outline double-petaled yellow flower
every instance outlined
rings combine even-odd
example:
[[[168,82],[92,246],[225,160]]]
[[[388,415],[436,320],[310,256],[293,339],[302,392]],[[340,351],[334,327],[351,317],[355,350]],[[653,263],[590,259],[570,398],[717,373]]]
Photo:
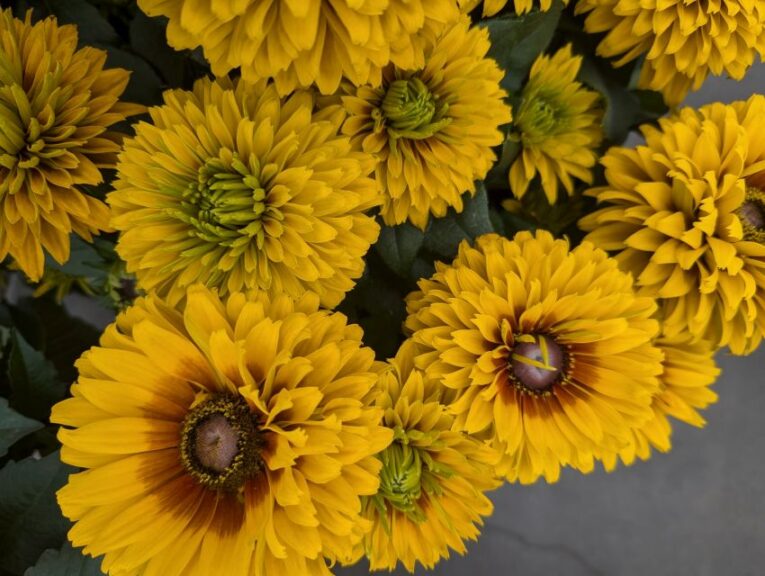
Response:
[[[381,394],[377,403],[384,411],[383,424],[394,432],[394,442],[378,456],[382,463],[380,488],[376,496],[364,498],[364,516],[374,524],[364,541],[364,548],[372,570],[394,570],[399,562],[412,573],[417,563],[428,569],[449,555],[450,549],[462,554],[466,552],[464,541],[477,539],[483,516],[491,515],[493,507],[484,492],[498,485],[493,468],[499,454],[480,440],[453,429],[454,417],[443,404],[440,387],[413,365],[416,347],[412,341],[406,341],[380,378]]]
[[[140,299],[107,328],[99,343],[78,361],[79,378],[72,388],[73,397],[54,406],[51,421],[61,424],[62,460],[86,470],[72,476],[57,497],[64,515],[75,522],[68,537],[88,555],[103,556],[102,569],[112,576],[257,576],[287,574],[330,575],[329,563],[350,561],[371,523],[361,517],[362,497],[377,493],[381,463],[374,455],[389,445],[393,433],[380,425],[382,409],[374,406],[378,374],[372,350],[361,345],[362,331],[339,314],[318,310],[318,297],[306,295],[296,302],[285,296],[235,294],[224,300],[204,287],[192,287],[181,311],[152,296]]]
[[[496,159],[492,147],[502,143],[503,137],[499,127],[511,120],[510,108],[504,101],[505,93],[499,86],[503,73],[495,62],[486,56],[490,46],[487,29],[471,28],[467,16],[444,31],[428,45],[423,66],[414,68],[391,66],[385,69],[381,87],[365,86],[349,89],[353,94],[342,98],[349,115],[342,131],[352,136],[359,147],[377,158],[376,179],[384,191],[383,218],[389,226],[409,221],[424,230],[430,214],[441,218],[451,206],[459,212],[463,209],[462,193],[475,191],[475,181],[484,178]]]
[[[557,480],[562,466],[568,465],[589,473],[600,454],[617,451],[630,441],[632,430],[652,419],[652,401],[659,388],[662,354],[652,343],[660,325],[652,317],[657,308],[653,299],[636,295],[631,276],[619,270],[616,261],[587,241],[571,250],[566,240],[556,240],[547,232],[519,233],[511,240],[495,235],[480,236],[473,247],[464,241],[453,264],[437,263],[434,277],[419,281],[419,290],[408,297],[406,328],[420,348],[414,364],[443,386],[445,401],[456,418],[455,427],[493,443],[503,454],[496,470],[510,481],[533,482],[543,475],[549,483]]]
[[[14,18],[11,9],[0,12],[0,262],[9,255],[20,269],[34,282],[43,276],[46,252],[61,264],[70,256],[70,232],[90,241],[93,235],[109,228],[109,211],[104,203],[89,193],[87,187],[103,182],[101,168],[114,168],[122,136],[109,128],[113,125],[143,111],[143,107],[118,101],[129,80],[129,72],[121,69],[104,70],[107,52],[90,47],[77,50],[78,34],[74,25],[59,26],[53,17],[32,24],[32,13],[28,12],[24,21]]]
[[[602,113],[599,94],[582,86],[576,79],[583,57],[572,55],[571,46],[567,45],[551,56],[541,54],[534,63],[527,83],[522,90],[520,104],[516,112],[509,140],[519,143],[521,149],[508,172],[511,192],[518,198],[523,198],[535,176],[539,175],[542,188],[550,205],[557,200],[560,184],[570,196],[574,191],[574,179],[592,183],[592,170],[597,162],[597,150],[603,138]]]
[[[404,69],[420,67],[423,63],[424,37],[457,18],[459,12],[455,0],[138,0],[139,7],[150,16],[168,16],[168,42],[177,49],[194,48],[201,45],[214,73],[221,76],[238,67],[243,77],[250,81],[273,77],[280,94],[286,94],[298,87],[307,87],[315,83],[322,93],[330,94],[336,91],[343,77],[358,85],[369,83],[379,86],[382,68],[391,62]]]
[[[117,250],[143,289],[165,295],[174,303],[184,298],[186,287],[199,281],[224,293],[259,288],[274,295],[284,293],[298,298],[306,289],[317,293],[325,307],[335,307],[362,273],[366,251],[377,238],[379,227],[367,212],[380,204],[379,189],[369,176],[375,163],[369,155],[352,149],[350,138],[338,133],[346,116],[340,105],[314,110],[314,94],[304,90],[280,99],[273,84],[202,80],[196,83],[193,92],[178,90],[165,92],[165,105],[151,109],[152,123],[139,123],[134,138],[127,139],[118,166],[118,178],[107,200],[114,211],[113,225],[121,232]]]
[[[742,103],[706,105],[697,111],[686,107],[673,117],[660,120],[660,127],[642,126],[646,143],[633,149],[613,148],[602,158],[607,184],[589,191],[603,206],[580,221],[580,227],[589,232],[586,238],[606,250],[614,251],[623,270],[633,273],[640,293],[661,299],[664,331],[671,339],[689,333],[694,341],[707,339],[714,347],[729,346],[734,354],[747,354],[756,348],[765,333],[765,142],[761,136],[765,118],[765,97],[757,95]]]
[[[761,0],[721,0],[714,2],[679,0],[577,0],[576,13],[588,13],[585,23],[586,31],[606,34],[597,47],[598,55],[618,58],[613,64],[619,67],[644,55],[638,86],[662,92],[668,105],[680,104],[689,90],[698,90],[709,73],[716,75],[726,74],[739,81],[754,61],[756,54],[765,57],[765,3]]]
[[[482,11],[481,13],[483,17],[490,17],[495,15],[501,11],[509,2],[509,0],[459,0],[461,10],[464,13],[470,12],[478,6],[482,4]],[[520,15],[530,12],[536,7],[543,12],[549,11],[555,0],[539,0],[538,3],[533,0],[513,0],[512,4],[515,12]],[[568,0],[562,0],[564,5],[568,4]]]

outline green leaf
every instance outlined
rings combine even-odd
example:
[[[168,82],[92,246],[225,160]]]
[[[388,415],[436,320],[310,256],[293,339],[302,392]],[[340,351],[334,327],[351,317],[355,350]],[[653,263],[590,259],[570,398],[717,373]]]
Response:
[[[130,79],[121,100],[143,104],[148,106],[162,103],[162,82],[158,75],[149,63],[142,58],[126,50],[113,47],[106,47],[107,53],[107,68],[119,67],[131,71]]]
[[[66,387],[58,380],[57,372],[52,363],[48,361],[42,353],[31,346],[18,331],[14,330],[11,336],[11,349],[8,365],[8,377],[12,394],[10,398],[15,409],[28,416],[43,421],[47,421],[51,406],[66,395]]]
[[[79,550],[73,548],[68,542],[59,550],[48,549],[42,554],[35,566],[26,570],[23,576],[100,576],[104,573],[100,569],[101,560],[86,556]]]
[[[8,402],[5,398],[0,398],[0,458],[6,455],[9,448],[19,440],[31,433],[43,428],[43,424],[35,420],[29,419],[18,413],[9,407]]]
[[[46,5],[57,18],[59,24],[73,24],[77,26],[80,46],[85,46],[97,44],[113,44],[119,42],[119,36],[107,19],[100,13],[98,9],[85,0],[46,0]]]
[[[438,257],[450,259],[456,255],[459,244],[464,240],[472,241],[479,235],[494,231],[488,207],[488,200],[486,190],[482,183],[478,183],[475,196],[471,198],[468,194],[465,195],[463,212],[457,215],[451,208],[445,217],[432,220],[426,231],[423,247],[428,251]]]
[[[491,45],[488,56],[494,59],[506,73],[501,85],[510,93],[519,91],[535,59],[546,49],[554,34],[562,9],[562,2],[556,1],[547,12],[533,11],[521,16],[512,14],[484,20],[479,25],[485,27],[489,30]]]
[[[28,458],[19,462],[9,462],[0,472],[0,566],[12,574],[21,576],[28,567],[33,565],[46,549],[61,547],[71,524],[61,514],[57,504],[55,493],[66,481],[68,476],[76,470],[62,463],[57,451],[41,459]]]
[[[509,191],[509,183],[508,174],[513,163],[521,152],[522,148],[520,142],[508,139],[505,133],[505,139],[502,145],[499,149],[495,149],[499,159],[490,170],[484,181],[485,187],[489,190],[500,190]]]
[[[383,226],[378,240],[374,248],[380,255],[388,267],[402,277],[409,277],[414,260],[424,241],[424,233],[416,227],[408,223],[392,227]]]

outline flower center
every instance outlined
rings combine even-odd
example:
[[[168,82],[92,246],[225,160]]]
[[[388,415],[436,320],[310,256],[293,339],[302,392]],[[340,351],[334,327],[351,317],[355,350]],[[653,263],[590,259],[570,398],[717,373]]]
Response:
[[[429,138],[448,124],[451,120],[445,117],[449,105],[439,101],[431,92],[422,80],[416,77],[394,80],[388,87],[382,102],[381,108],[389,137],[394,141],[399,138],[416,139],[416,140]]]
[[[562,347],[549,336],[541,335],[522,335],[517,338],[509,364],[509,368],[513,379],[517,386],[525,391],[537,394],[543,394],[549,391],[560,379],[565,366],[566,356]]]
[[[522,101],[516,122],[523,140],[530,142],[537,142],[542,141],[559,132],[565,127],[565,118],[562,117],[560,105],[556,100],[537,93],[526,96]]]
[[[744,238],[751,241],[765,244],[765,192],[755,187],[748,187],[746,193],[745,200],[738,210],[738,215],[741,221],[744,232]]]
[[[246,480],[254,476],[264,468],[261,456],[264,440],[257,426],[257,422],[245,400],[239,397],[227,396],[217,396],[203,402],[192,409],[184,420],[181,435],[181,459],[186,470],[199,482],[210,489],[236,492],[242,487]]]
[[[267,193],[260,180],[260,163],[254,155],[250,157],[247,164],[234,152],[222,149],[218,158],[210,158],[199,168],[196,182],[191,182],[183,192],[181,204],[183,210],[177,215],[180,219],[192,225],[196,236],[208,242],[230,246],[241,242],[241,237],[261,237],[265,234],[262,218],[269,209],[266,198]]]
[[[383,465],[380,475],[380,486],[378,494],[388,503],[398,510],[409,515],[417,515],[417,502],[420,497],[423,472],[423,464],[419,451],[406,444],[396,441],[380,454]]]

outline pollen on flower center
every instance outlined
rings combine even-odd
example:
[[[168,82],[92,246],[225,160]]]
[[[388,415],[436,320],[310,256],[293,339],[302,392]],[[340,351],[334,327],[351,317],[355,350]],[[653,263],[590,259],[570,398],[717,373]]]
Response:
[[[266,191],[258,178],[259,166],[256,160],[252,159],[249,166],[236,154],[224,150],[219,158],[211,158],[198,169],[197,182],[189,184],[183,194],[182,205],[184,209],[181,218],[194,226],[200,238],[213,242],[245,236],[251,237],[262,234],[263,227],[260,220],[267,207],[266,200]]]
[[[408,79],[401,79],[390,82],[381,105],[382,113],[386,122],[389,135],[393,138],[424,139],[431,136],[440,130],[450,122],[449,118],[444,118],[447,108],[446,103],[439,103],[437,99],[422,80],[416,77],[412,77]]]
[[[745,200],[738,210],[738,214],[744,230],[744,235],[745,239],[756,242],[765,243],[765,192],[755,187],[748,187],[746,193]]]
[[[565,364],[565,354],[563,348],[551,337],[542,335],[532,336],[524,335],[517,339],[518,343],[514,346],[509,364],[510,371],[516,384],[523,390],[539,394],[549,391],[552,386],[560,380]]]
[[[261,455],[264,439],[258,428],[256,420],[245,400],[235,397],[219,396],[208,400],[193,408],[184,420],[181,435],[181,459],[187,471],[204,486],[216,490],[237,491],[247,479],[252,477],[262,470],[263,466]]]

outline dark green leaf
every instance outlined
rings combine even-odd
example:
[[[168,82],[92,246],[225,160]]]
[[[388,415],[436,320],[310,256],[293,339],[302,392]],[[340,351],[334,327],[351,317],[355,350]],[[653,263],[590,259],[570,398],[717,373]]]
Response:
[[[166,18],[150,18],[139,11],[130,24],[130,43],[132,50],[152,64],[161,75],[166,85],[177,87],[183,86],[188,75],[194,72],[189,69],[192,65],[187,52],[179,52],[172,49],[166,41]]]
[[[107,68],[119,67],[131,71],[130,80],[126,89],[122,96],[122,100],[147,105],[158,104],[162,102],[162,81],[149,63],[142,58],[126,50],[112,47],[106,47],[108,55],[107,60]]]
[[[46,5],[57,18],[59,24],[74,24],[78,26],[79,44],[83,46],[98,44],[113,44],[119,42],[119,37],[115,30],[105,17],[100,13],[98,9],[85,0],[46,0]]]
[[[0,472],[0,566],[13,575],[22,575],[27,568],[33,565],[46,549],[60,547],[63,543],[70,524],[61,514],[56,501],[55,493],[75,470],[60,461],[59,453],[55,452],[41,459],[28,458],[19,462],[9,462]]]
[[[51,407],[54,403],[63,398],[66,392],[66,387],[58,380],[57,372],[52,363],[48,361],[42,353],[31,346],[18,331],[14,330],[11,336],[11,349],[8,365],[8,377],[12,394],[11,399],[14,408],[28,416],[43,421],[47,421]]]
[[[484,181],[485,187],[489,190],[509,190],[508,174],[513,163],[520,153],[522,149],[520,142],[506,138],[498,153],[499,160],[496,162],[487,175]]]
[[[472,241],[477,236],[494,231],[488,208],[488,200],[485,188],[482,183],[478,183],[475,196],[471,198],[468,194],[465,195],[463,212],[457,215],[451,208],[445,217],[432,220],[426,231],[425,240],[422,247],[439,258],[451,259],[456,255],[459,244],[464,240]]]
[[[534,11],[521,16],[513,14],[485,20],[479,24],[489,30],[492,45],[488,55],[495,60],[506,73],[501,85],[509,92],[513,93],[520,89],[527,74],[536,57],[545,50],[553,36],[562,11],[562,3],[557,0],[547,12]]]
[[[5,456],[12,445],[25,436],[42,428],[43,424],[35,420],[27,418],[13,410],[9,407],[8,402],[5,398],[0,398],[0,457]]]
[[[35,566],[26,570],[23,576],[100,576],[104,573],[100,569],[101,560],[83,555],[81,551],[73,548],[68,542],[59,550],[48,549],[42,554]]]
[[[414,260],[423,243],[424,235],[422,231],[408,223],[392,227],[383,226],[378,240],[374,247],[390,269],[403,277],[409,277]]]

